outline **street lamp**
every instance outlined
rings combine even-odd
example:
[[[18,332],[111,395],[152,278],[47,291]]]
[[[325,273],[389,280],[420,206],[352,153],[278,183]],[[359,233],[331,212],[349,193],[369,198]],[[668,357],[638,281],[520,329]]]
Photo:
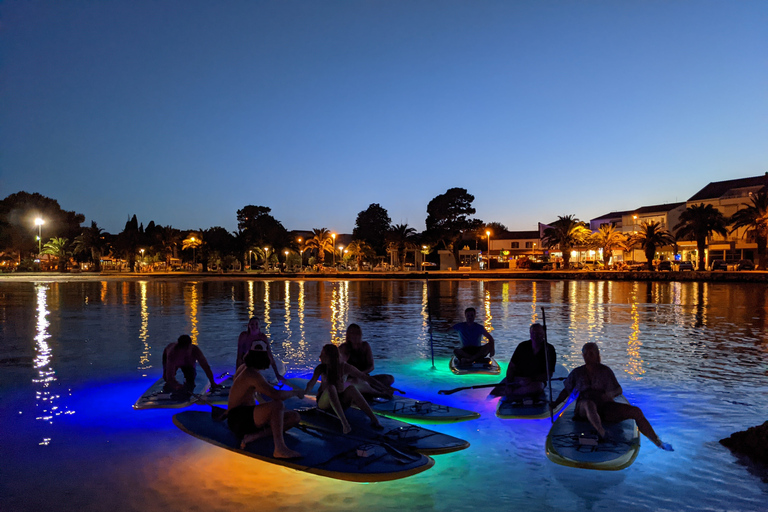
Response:
[[[335,267],[335,241],[336,235],[337,234],[333,233],[330,235],[332,236],[334,249],[333,254],[333,264]]]
[[[285,266],[286,272],[288,269],[287,264],[289,252],[290,251],[286,250],[284,251],[285,257]]]
[[[269,261],[268,259],[268,255],[269,247],[264,247],[265,257],[265,263],[264,267],[266,271],[268,268]]]
[[[490,270],[491,262],[491,255],[490,236],[491,234],[490,230],[487,230],[486,233],[488,240],[488,270]]]
[[[196,239],[195,237],[191,237],[190,239],[192,243],[193,251],[193,269],[196,269],[196,247],[195,242],[196,244]]]
[[[38,255],[41,253],[41,244],[42,238],[41,233],[42,225],[44,224],[44,220],[39,217],[35,219],[35,225],[38,226],[38,238],[37,236],[39,248]]]
[[[252,270],[252,257],[253,251],[251,250],[249,250],[249,270]]]
[[[141,255],[141,263],[143,266],[144,262],[144,257],[145,249],[141,248],[139,251]]]

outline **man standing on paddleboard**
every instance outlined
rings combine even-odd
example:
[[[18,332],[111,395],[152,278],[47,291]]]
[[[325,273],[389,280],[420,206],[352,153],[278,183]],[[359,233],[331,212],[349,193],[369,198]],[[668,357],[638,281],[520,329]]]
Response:
[[[582,349],[582,353],[585,364],[573,370],[566,379],[564,388],[552,405],[553,410],[574,391],[578,392],[575,411],[577,416],[587,419],[597,432],[598,436],[603,440],[606,436],[606,432],[603,426],[603,422],[614,423],[629,419],[633,419],[637,424],[638,430],[657,446],[667,451],[673,451],[672,445],[661,441],[642,412],[638,407],[614,401],[614,399],[623,393],[614,373],[608,366],[601,364],[600,352],[596,342],[587,342]]]
[[[495,346],[494,339],[483,325],[475,323],[476,310],[471,307],[465,310],[465,321],[454,325],[452,328],[458,332],[462,347],[454,350],[455,355],[461,365],[470,365],[477,361],[495,356]],[[483,335],[489,342],[482,345],[482,339]]]

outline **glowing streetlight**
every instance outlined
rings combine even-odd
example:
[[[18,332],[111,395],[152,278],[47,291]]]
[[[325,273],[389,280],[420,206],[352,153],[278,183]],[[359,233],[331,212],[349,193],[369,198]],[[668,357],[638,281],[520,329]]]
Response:
[[[190,239],[192,243],[193,251],[193,266],[196,270],[196,239],[195,237],[191,237]]]
[[[44,220],[39,217],[35,219],[35,225],[38,226],[38,236],[37,236],[39,248],[38,254],[42,253],[41,252],[41,244],[42,238],[41,233],[42,225],[44,224]]]
[[[253,251],[251,250],[249,250],[249,269],[253,270],[252,269],[252,257]]]
[[[337,234],[333,233],[330,235],[332,236],[334,249],[333,254],[333,264],[335,267],[335,241],[336,235]]]
[[[488,270],[490,270],[491,262],[491,252],[490,239],[491,231],[487,229],[486,233],[488,241]]]

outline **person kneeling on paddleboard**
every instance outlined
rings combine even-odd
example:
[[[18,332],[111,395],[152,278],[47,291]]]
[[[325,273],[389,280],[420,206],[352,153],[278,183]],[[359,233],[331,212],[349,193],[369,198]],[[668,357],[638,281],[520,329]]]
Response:
[[[268,436],[271,432],[275,446],[273,456],[277,458],[300,458],[302,454],[286,447],[283,432],[299,424],[300,417],[297,411],[286,411],[283,401],[294,396],[303,398],[304,394],[302,390],[277,390],[268,384],[259,371],[269,367],[270,361],[269,356],[265,350],[250,350],[244,358],[244,364],[237,369],[229,395],[227,418],[228,426],[241,442],[240,448],[243,449],[248,444],[262,437]],[[256,404],[254,397],[256,393],[270,398],[271,402]]]
[[[492,358],[495,354],[495,346],[494,339],[483,325],[475,323],[476,312],[474,308],[470,307],[465,310],[465,321],[454,325],[452,328],[458,332],[462,347],[454,350],[455,355],[461,365],[469,365],[487,358]],[[489,343],[482,344],[481,339],[484,335]]]
[[[165,383],[163,390],[167,392],[179,392],[192,393],[195,387],[196,369],[196,363],[200,364],[209,380],[211,391],[217,387],[210,367],[200,348],[192,343],[190,335],[181,335],[176,342],[171,343],[164,349],[162,358],[163,366],[163,376]],[[178,369],[182,371],[185,380],[184,384],[179,383],[176,377]]]
[[[533,396],[538,397],[544,390],[548,380],[554,372],[556,361],[556,352],[554,346],[546,342],[544,328],[540,323],[534,323],[529,328],[530,339],[522,342],[517,346],[509,363],[506,375],[505,386],[500,386],[500,391],[509,398],[516,399]],[[543,352],[546,343],[547,353]]]
[[[343,411],[354,404],[369,417],[372,427],[378,429],[383,428],[368,403],[354,385],[345,385],[345,381],[348,376],[371,384],[371,377],[361,372],[351,365],[341,361],[338,348],[332,344],[325,344],[321,352],[320,357],[321,364],[316,367],[304,393],[307,393],[312,389],[318,379],[322,377],[320,386],[317,396],[317,405],[319,409],[327,411],[331,408],[341,421],[344,435],[351,432],[352,428]]]
[[[614,373],[608,366],[601,364],[599,348],[594,342],[587,342],[582,349],[582,353],[585,364],[573,370],[566,379],[564,388],[552,405],[553,410],[560,403],[569,397],[573,391],[578,392],[576,404],[576,416],[587,419],[594,428],[601,439],[605,439],[606,433],[602,423],[606,422],[613,423],[632,418],[637,424],[638,430],[657,446],[667,451],[674,451],[670,444],[662,442],[649,423],[640,408],[624,403],[615,402],[614,398],[622,394],[622,389],[617,380]]]

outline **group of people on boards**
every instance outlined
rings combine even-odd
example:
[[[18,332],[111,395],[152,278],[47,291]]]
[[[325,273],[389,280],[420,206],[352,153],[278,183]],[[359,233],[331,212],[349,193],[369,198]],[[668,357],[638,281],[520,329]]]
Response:
[[[335,413],[341,422],[344,434],[352,430],[344,411],[354,404],[367,415],[373,428],[382,428],[364,395],[392,397],[395,392],[403,393],[392,386],[395,378],[391,375],[372,375],[374,361],[370,345],[362,339],[362,330],[358,324],[350,324],[342,345],[325,344],[320,354],[320,361],[305,388],[298,388],[286,380],[271,350],[269,339],[260,329],[258,318],[249,319],[247,330],[239,335],[234,381],[229,394],[227,417],[228,426],[241,442],[241,448],[261,437],[272,435],[274,442],[274,456],[280,458],[294,458],[302,455],[286,446],[283,432],[299,424],[300,418],[296,411],[286,410],[283,402],[292,397],[303,398],[321,380],[317,396],[317,408]],[[564,383],[564,389],[549,406],[553,409],[577,391],[575,415],[588,420],[602,440],[607,436],[602,422],[617,422],[627,419],[635,420],[641,433],[662,449],[672,451],[671,445],[662,442],[638,407],[613,401],[623,392],[612,370],[601,363],[599,349],[594,342],[583,345],[582,354],[585,364],[571,371]],[[545,328],[535,322],[529,328],[530,338],[517,346],[509,363],[501,394],[513,399],[540,396],[554,373],[556,362],[555,347],[546,341]],[[193,390],[197,362],[202,367],[214,390],[217,386],[212,373],[202,352],[187,335],[181,335],[176,343],[170,343],[163,353],[164,376],[168,390]],[[475,308],[466,308],[465,321],[454,325],[462,345],[453,352],[462,365],[495,356],[495,341],[485,327],[475,322]],[[277,380],[284,382],[293,389],[277,390],[262,373],[271,367]],[[177,370],[183,371],[185,383],[181,384],[176,379]],[[270,399],[256,403],[257,394]]]

